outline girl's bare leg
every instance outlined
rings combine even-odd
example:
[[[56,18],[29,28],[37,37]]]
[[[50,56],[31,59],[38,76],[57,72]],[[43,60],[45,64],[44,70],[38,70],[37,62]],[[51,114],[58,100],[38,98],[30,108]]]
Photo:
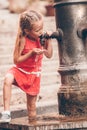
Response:
[[[27,98],[27,107],[28,113],[29,121],[35,120],[36,116],[36,105],[37,95],[35,96],[33,96],[26,94]]]
[[[0,118],[0,122],[10,122],[11,120],[10,106],[11,92],[11,86],[14,80],[14,76],[11,74],[7,74],[4,80],[3,91],[3,100],[4,106],[4,110],[1,114]]]
[[[4,111],[10,111],[10,107],[11,93],[12,84],[14,81],[14,76],[11,74],[7,74],[4,81],[3,92],[3,97],[4,107]]]

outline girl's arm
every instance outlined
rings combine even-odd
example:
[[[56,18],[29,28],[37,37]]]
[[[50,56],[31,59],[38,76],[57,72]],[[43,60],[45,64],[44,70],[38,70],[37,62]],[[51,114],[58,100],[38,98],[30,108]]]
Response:
[[[43,50],[42,50],[38,48],[34,48],[30,51],[23,55],[22,52],[24,48],[25,42],[25,37],[21,37],[21,40],[19,37],[16,41],[16,43],[14,51],[14,63],[17,64],[26,60],[32,56],[33,55],[39,55],[43,53]]]
[[[14,51],[14,57],[13,55],[14,59],[14,63],[16,64],[24,61],[28,59],[28,58],[32,56],[33,52],[33,50],[30,51],[24,55],[22,55],[22,52],[24,48],[25,42],[25,38],[23,36],[20,40],[20,38],[16,40],[16,43]]]
[[[43,50],[44,50],[44,54],[47,58],[51,58],[53,54],[53,49],[51,41],[51,39],[49,39],[45,41],[45,44]]]

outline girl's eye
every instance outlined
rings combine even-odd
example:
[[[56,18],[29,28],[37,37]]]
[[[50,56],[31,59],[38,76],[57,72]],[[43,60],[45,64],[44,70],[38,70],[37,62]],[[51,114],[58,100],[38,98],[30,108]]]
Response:
[[[39,30],[35,30],[35,32],[39,32]]]
[[[39,30],[35,30],[35,32],[38,32],[42,30],[40,28]]]

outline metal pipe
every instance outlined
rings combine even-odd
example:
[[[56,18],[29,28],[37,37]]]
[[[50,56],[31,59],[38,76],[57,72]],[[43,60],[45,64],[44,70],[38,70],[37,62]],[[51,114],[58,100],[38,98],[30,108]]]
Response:
[[[55,38],[59,41],[62,41],[63,33],[61,29],[59,28],[58,27],[57,31],[53,32],[50,36],[46,33],[44,33],[44,34],[40,36],[40,42],[42,46],[44,46],[45,40],[45,39],[49,39],[53,38],[51,39]]]

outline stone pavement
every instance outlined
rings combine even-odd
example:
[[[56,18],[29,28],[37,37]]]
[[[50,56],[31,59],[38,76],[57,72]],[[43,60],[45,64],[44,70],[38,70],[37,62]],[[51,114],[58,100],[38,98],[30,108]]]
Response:
[[[13,64],[13,58],[12,60],[13,51],[15,43],[16,35],[18,27],[18,14],[13,14],[9,13],[9,11],[4,9],[5,10],[1,9],[3,10],[0,10],[0,112],[2,111],[3,107],[2,96],[3,82],[4,76],[6,72]],[[58,51],[58,44],[56,40],[54,39],[52,39],[53,49],[53,57],[50,59],[48,59],[44,57],[43,62],[42,76],[41,85],[41,90],[39,95],[38,96],[37,103],[37,107],[41,107],[50,106],[54,105],[54,106],[58,104],[57,99],[57,94],[60,83],[60,77],[57,71],[58,69],[59,62]],[[16,87],[18,86],[13,86],[12,91],[11,108],[12,111],[17,110],[27,109],[26,108],[26,96],[24,92],[18,88]],[[44,30],[48,30],[55,31],[56,29],[55,17],[54,16],[52,17],[44,17]]]

